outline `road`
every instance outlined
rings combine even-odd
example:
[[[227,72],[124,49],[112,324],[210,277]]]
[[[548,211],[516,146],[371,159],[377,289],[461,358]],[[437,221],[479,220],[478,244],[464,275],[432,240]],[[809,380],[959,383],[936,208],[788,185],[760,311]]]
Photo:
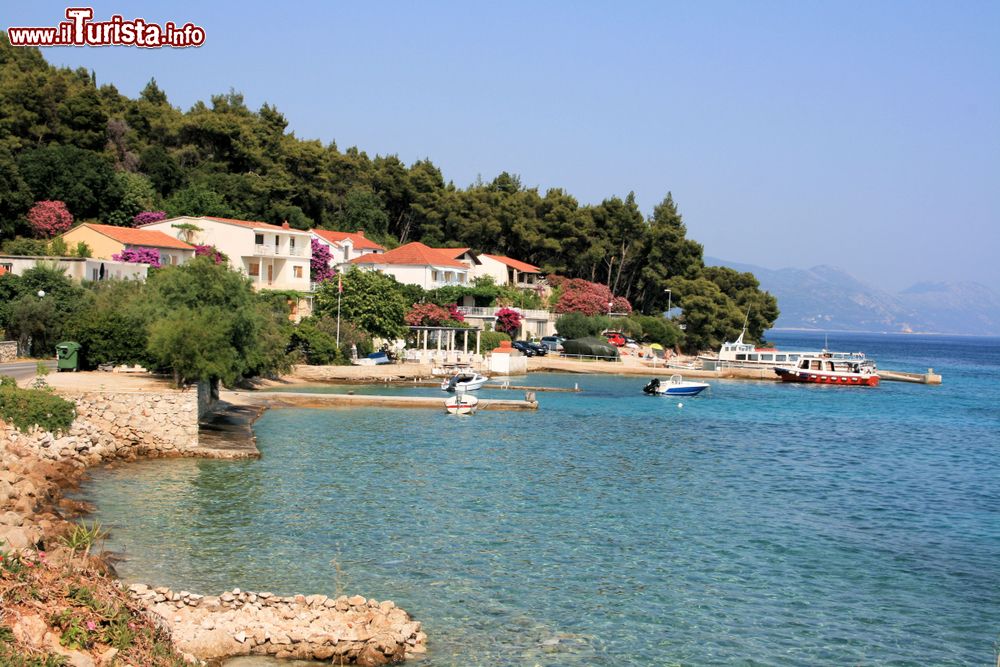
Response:
[[[0,375],[5,375],[13,377],[18,381],[29,379],[36,376],[37,361],[24,361],[5,364],[0,364]],[[50,369],[54,371],[56,367],[56,360],[45,360],[43,363]]]

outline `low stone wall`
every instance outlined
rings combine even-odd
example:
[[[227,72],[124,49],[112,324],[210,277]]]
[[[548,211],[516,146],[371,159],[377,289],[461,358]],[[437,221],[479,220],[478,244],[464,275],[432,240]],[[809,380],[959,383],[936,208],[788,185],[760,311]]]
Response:
[[[17,357],[17,341],[0,341],[0,363],[7,363],[14,362]]]
[[[403,661],[406,657],[425,652],[426,635],[421,630],[421,625],[390,601],[368,600],[361,596],[332,598],[322,595],[280,597],[267,592],[255,593],[235,589],[217,596],[205,596],[185,591],[173,591],[165,587],[151,588],[142,584],[129,586],[129,592],[171,635],[178,650],[208,660],[244,655],[260,655],[307,660],[331,660],[336,664],[380,665]]]

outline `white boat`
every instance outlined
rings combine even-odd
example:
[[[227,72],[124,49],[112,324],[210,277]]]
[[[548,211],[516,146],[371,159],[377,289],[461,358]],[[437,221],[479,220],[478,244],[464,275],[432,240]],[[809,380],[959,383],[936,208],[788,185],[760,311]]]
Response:
[[[822,356],[837,361],[864,363],[867,357],[861,352],[836,352],[825,349],[817,351],[786,351],[773,348],[759,348],[752,344],[744,342],[745,326],[735,342],[724,342],[717,356],[699,356],[703,369],[708,370],[730,367],[769,368],[777,366],[797,366],[801,358]]]
[[[474,391],[479,389],[490,379],[476,372],[458,372],[452,377],[441,382],[441,390],[450,392],[457,391]]]
[[[685,381],[681,375],[675,374],[670,377],[666,382],[661,382],[659,378],[654,378],[643,388],[643,392],[649,395],[666,396],[695,396],[711,385],[701,382]]]
[[[446,411],[450,414],[474,414],[477,410],[479,399],[476,397],[463,392],[459,392],[454,396],[449,397],[445,402]]]

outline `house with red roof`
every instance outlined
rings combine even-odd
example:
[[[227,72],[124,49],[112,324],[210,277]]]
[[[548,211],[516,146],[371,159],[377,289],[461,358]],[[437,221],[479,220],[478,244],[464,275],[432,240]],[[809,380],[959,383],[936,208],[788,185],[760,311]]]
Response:
[[[428,290],[451,285],[467,285],[470,281],[470,269],[466,264],[453,257],[451,252],[433,248],[419,242],[412,242],[380,254],[370,253],[353,259],[347,264],[367,270],[376,270],[395,277],[401,283],[418,285]]]
[[[475,271],[475,277],[486,275],[492,276],[498,285],[509,285],[522,288],[532,288],[539,284],[543,276],[539,267],[501,255],[484,254],[479,255],[480,265]]]
[[[280,226],[263,222],[207,216],[181,216],[143,225],[140,229],[160,232],[190,244],[214,246],[228,257],[231,268],[248,276],[256,289],[291,290],[307,293],[311,291],[310,274],[311,248],[309,232],[293,229],[286,222]]]
[[[161,266],[182,264],[195,256],[195,250],[192,245],[158,230],[139,229],[85,222],[77,226],[59,236],[69,248],[74,248],[81,242],[86,243],[94,258],[108,260],[126,250],[149,249],[156,251]]]
[[[362,229],[354,233],[329,230],[311,229],[310,233],[315,240],[328,247],[333,258],[332,263],[335,267],[342,267],[352,260],[367,254],[381,254],[387,252],[384,247],[365,237],[365,233]]]

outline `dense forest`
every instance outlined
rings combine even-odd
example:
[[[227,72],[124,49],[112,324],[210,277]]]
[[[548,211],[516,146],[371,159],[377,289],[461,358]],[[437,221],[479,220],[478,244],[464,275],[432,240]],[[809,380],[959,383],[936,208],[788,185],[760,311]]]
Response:
[[[0,36],[0,238],[30,235],[25,215],[36,201],[63,201],[76,221],[93,220],[127,226],[140,211],[164,210],[170,215],[211,215],[290,223],[294,228],[362,229],[389,247],[416,240],[432,245],[468,246],[477,251],[504,254],[538,265],[546,272],[601,283],[645,313],[661,313],[667,308],[669,288],[673,306],[682,308],[690,346],[709,346],[737,334],[748,311],[750,335],[758,339],[778,316],[776,300],[761,289],[752,274],[704,265],[702,246],[686,236],[686,226],[669,192],[648,217],[639,210],[633,195],[611,196],[596,205],[583,205],[562,189],[525,188],[517,176],[507,172],[464,188],[449,182],[429,158],[406,165],[395,155],[369,157],[364,151],[296,137],[278,109],[268,104],[253,112],[236,91],[213,96],[208,104],[199,102],[185,112],[171,105],[166,94],[152,79],[136,99],[127,98],[111,84],[98,85],[94,72],[51,67],[38,49],[11,47],[4,32]]]

